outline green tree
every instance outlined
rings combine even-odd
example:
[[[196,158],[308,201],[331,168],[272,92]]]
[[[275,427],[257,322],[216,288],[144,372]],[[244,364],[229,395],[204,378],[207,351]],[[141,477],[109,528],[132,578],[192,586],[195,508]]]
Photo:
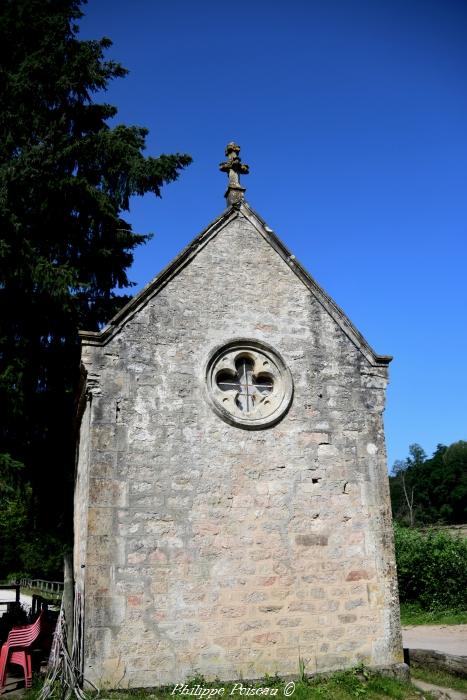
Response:
[[[438,468],[439,474],[435,493],[439,503],[440,513],[443,519],[449,523],[467,523],[467,441],[459,441],[450,445],[442,454],[442,464]]]
[[[415,494],[417,485],[415,476],[419,468],[423,465],[426,458],[426,454],[418,444],[414,443],[409,446],[409,456],[404,460],[397,460],[393,466],[393,473],[394,477],[391,491],[392,495],[393,509],[395,512],[395,517],[404,520],[412,527],[415,522],[415,517],[418,507],[418,501],[419,493]]]
[[[129,210],[130,197],[151,192],[160,197],[162,185],[176,179],[180,170],[192,161],[187,154],[144,156],[146,128],[120,125],[111,128],[107,122],[117,114],[114,106],[93,101],[96,93],[106,88],[110,80],[125,76],[126,70],[117,62],[104,60],[104,52],[111,44],[110,40],[84,41],[77,38],[77,22],[82,15],[79,0],[4,0],[0,10],[0,301],[2,312],[0,324],[0,399],[1,413],[0,475],[11,500],[17,500],[17,535],[46,546],[57,535],[69,536],[74,457],[73,418],[76,389],[79,377],[78,328],[99,329],[128,299],[113,292],[131,286],[126,272],[133,259],[132,251],[149,237],[134,233],[122,215]],[[0,532],[0,550],[12,546]],[[29,504],[25,516],[20,504]]]
[[[402,461],[397,461],[394,465],[390,483],[393,517],[402,524],[423,525],[438,523],[454,524],[467,522],[467,442],[459,441],[447,447],[439,443],[432,457],[428,458],[419,445],[411,445],[409,449],[409,457]]]

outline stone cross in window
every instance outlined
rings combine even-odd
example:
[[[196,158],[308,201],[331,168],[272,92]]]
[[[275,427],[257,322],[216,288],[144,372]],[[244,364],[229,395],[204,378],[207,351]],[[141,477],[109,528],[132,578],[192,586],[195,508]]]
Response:
[[[221,372],[217,377],[217,384],[221,391],[236,391],[237,395],[235,401],[240,410],[248,413],[254,410],[259,403],[269,394],[273,392],[273,379],[269,376],[255,376],[253,372],[254,368],[254,362],[248,358],[239,358],[235,364],[236,370],[236,375],[226,371]]]
[[[228,160],[220,164],[219,169],[228,174],[229,181],[225,196],[229,206],[238,205],[244,198],[244,192],[247,190],[240,185],[240,174],[249,174],[249,166],[241,162],[241,158],[239,156],[240,146],[231,141],[227,146],[225,152]]]

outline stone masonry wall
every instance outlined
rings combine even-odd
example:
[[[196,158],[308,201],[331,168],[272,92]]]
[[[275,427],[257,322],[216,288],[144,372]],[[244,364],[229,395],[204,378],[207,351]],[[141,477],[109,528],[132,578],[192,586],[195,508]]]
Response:
[[[86,550],[76,568],[85,565],[85,676],[101,685],[151,686],[179,682],[199,672],[208,678],[233,679],[297,673],[300,656],[309,672],[330,670],[355,664],[388,665],[402,660],[382,417],[387,369],[372,367],[320,304],[252,225],[241,216],[227,226],[103,347],[83,346],[83,360],[88,372],[90,401],[88,526]],[[288,414],[275,426],[253,432],[226,424],[213,412],[205,396],[204,368],[211,349],[239,336],[265,341],[280,353],[293,374],[294,397]]]

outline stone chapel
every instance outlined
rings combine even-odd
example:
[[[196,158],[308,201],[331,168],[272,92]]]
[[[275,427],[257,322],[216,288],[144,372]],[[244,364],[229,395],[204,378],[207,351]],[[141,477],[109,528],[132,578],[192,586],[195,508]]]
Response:
[[[235,143],[229,143],[221,169],[228,174],[227,208],[99,332],[81,332],[83,387],[75,498],[74,593],[81,621],[84,676],[100,687],[145,687],[179,683],[198,674],[212,680],[260,679],[267,674],[294,675],[303,661],[307,674],[335,670],[361,663],[394,671],[401,667],[402,651],[383,423],[389,356],[377,355],[345,315],[245,200],[239,176],[248,172]]]

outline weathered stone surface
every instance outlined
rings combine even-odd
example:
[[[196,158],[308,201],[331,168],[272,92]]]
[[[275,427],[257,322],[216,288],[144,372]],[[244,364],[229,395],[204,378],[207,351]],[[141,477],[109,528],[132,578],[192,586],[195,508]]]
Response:
[[[305,274],[245,204],[225,214],[200,238],[177,269],[170,270],[100,337],[84,334],[82,359],[88,374],[88,401],[81,425],[75,515],[75,577],[85,604],[85,675],[97,684],[147,686],[180,682],[196,673],[226,679],[263,677],[267,673],[296,673],[299,651],[315,670],[326,671],[360,662],[387,666],[402,660],[382,417],[387,369],[333,304]],[[255,431],[228,424],[213,411],[206,395],[205,368],[212,351],[238,337],[269,344],[283,359],[292,375],[294,391],[289,410],[277,424]]]
[[[411,666],[417,667],[418,665],[424,667],[429,667],[467,678],[467,655],[461,656],[433,650],[421,649],[404,649],[406,662]]]

